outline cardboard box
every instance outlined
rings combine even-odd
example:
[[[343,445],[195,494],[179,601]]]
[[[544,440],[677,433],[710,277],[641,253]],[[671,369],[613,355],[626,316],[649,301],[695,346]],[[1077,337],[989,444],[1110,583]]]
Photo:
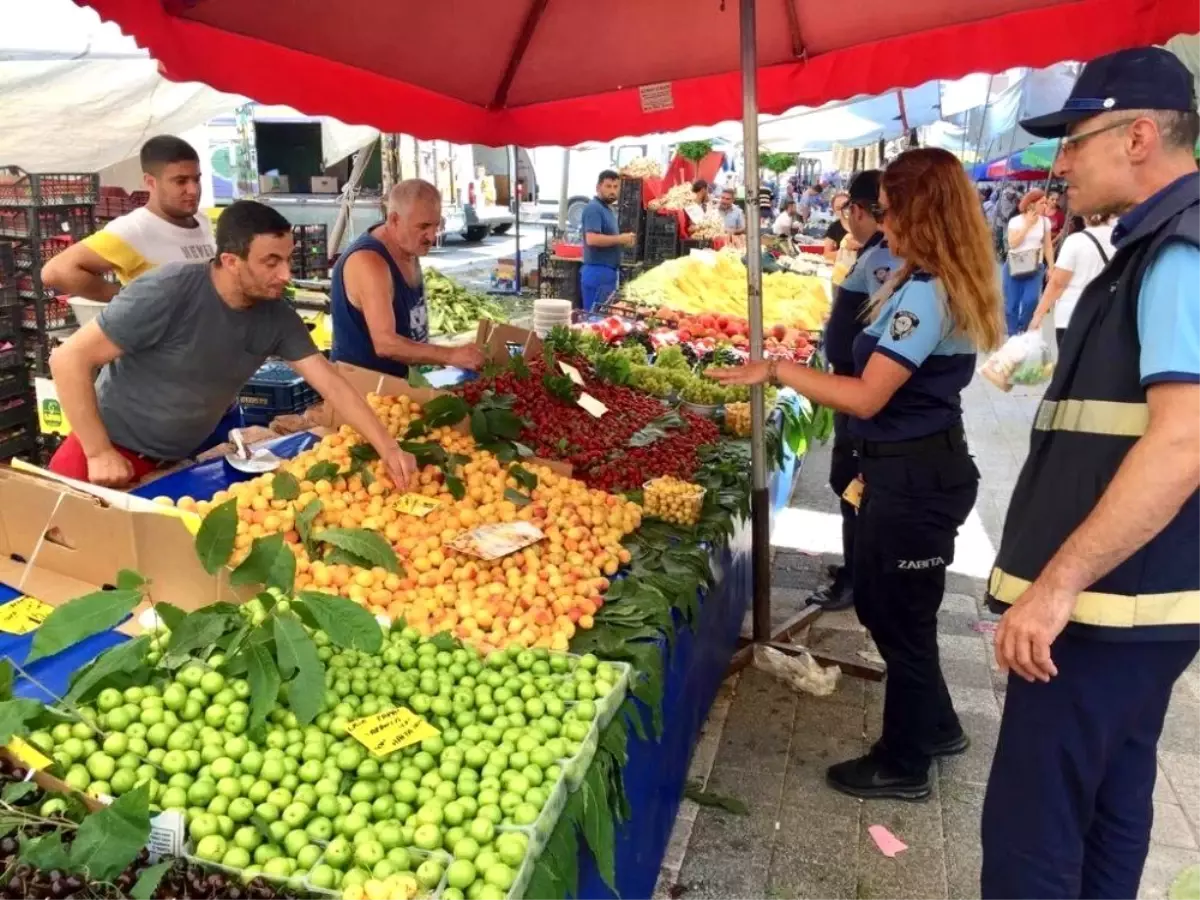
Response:
[[[0,467],[0,582],[53,606],[114,585],[120,569],[135,570],[148,580],[148,603],[162,599],[188,612],[218,601],[239,602],[251,594],[231,588],[226,570],[213,577],[202,568],[194,550],[194,530],[199,520],[139,497],[74,481],[24,464],[21,468]],[[133,634],[142,630],[136,621],[141,608],[118,630]]]
[[[315,194],[334,194],[338,193],[338,181],[336,177],[330,176],[315,176],[311,178],[311,192]]]
[[[476,335],[476,343],[483,352],[486,358],[498,363],[505,363],[511,358],[513,349],[519,349],[521,355],[527,358],[535,357],[542,352],[542,340],[532,331],[505,324],[500,324],[484,319],[479,322]]]

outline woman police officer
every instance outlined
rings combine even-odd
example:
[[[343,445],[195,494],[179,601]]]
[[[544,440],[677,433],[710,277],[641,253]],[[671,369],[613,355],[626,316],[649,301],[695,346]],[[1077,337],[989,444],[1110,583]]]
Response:
[[[855,608],[887,664],[882,737],[866,756],[829,767],[826,781],[837,790],[863,798],[923,799],[930,794],[929,765],[932,757],[962,752],[968,746],[940,670],[936,625],[956,533],[974,505],[979,477],[963,435],[960,393],[973,377],[976,350],[991,350],[1001,341],[1004,325],[991,238],[976,195],[959,161],[943,149],[907,150],[884,170],[877,210],[890,249],[905,262],[872,298],[865,316],[869,324],[854,341],[855,376],[833,375],[785,362],[761,361],[736,369],[710,370],[709,374],[726,383],[777,382],[850,417],[848,428],[858,448],[862,489],[858,509],[853,579]]]

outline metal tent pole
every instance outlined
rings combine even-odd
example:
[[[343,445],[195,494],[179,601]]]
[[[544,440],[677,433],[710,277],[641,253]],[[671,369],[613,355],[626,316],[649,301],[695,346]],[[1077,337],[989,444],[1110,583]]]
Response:
[[[752,468],[751,519],[753,590],[753,637],[756,642],[769,640],[771,627],[770,600],[770,503],[767,480],[764,386],[756,385],[751,388],[751,464]],[[740,0],[740,38],[743,103],[745,178],[748,205],[759,189],[759,163],[756,72],[757,66],[756,30],[756,0]],[[762,253],[759,217],[756,212],[746,217],[748,315],[750,328],[750,361],[763,360],[764,332],[762,301]]]

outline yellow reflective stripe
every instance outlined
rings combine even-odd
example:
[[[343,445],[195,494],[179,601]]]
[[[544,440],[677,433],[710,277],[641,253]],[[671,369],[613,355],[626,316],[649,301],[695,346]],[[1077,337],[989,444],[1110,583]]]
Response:
[[[1079,623],[1106,627],[1123,628],[1170,625],[1200,625],[1200,590],[1186,590],[1168,593],[1127,595],[1087,591],[1080,593],[1070,619]],[[994,567],[990,577],[988,593],[1002,603],[1012,604],[1032,583]]]
[[[1145,433],[1149,420],[1148,404],[1144,403],[1067,399],[1058,401],[1044,400],[1040,405],[1034,421],[1034,428],[1043,431],[1064,431],[1132,437],[1139,437]]]

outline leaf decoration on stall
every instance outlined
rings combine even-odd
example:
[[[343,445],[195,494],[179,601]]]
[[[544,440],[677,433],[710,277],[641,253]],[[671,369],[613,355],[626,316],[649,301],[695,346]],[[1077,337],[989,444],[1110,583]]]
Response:
[[[112,628],[126,618],[141,601],[143,596],[140,589],[98,591],[67,602],[55,608],[34,633],[30,652],[26,659],[27,664],[58,653],[88,638]]]
[[[399,572],[399,563],[395,551],[385,538],[377,532],[366,529],[338,528],[327,528],[313,535],[313,539],[317,544],[325,543],[344,552],[352,555],[355,559],[364,561],[367,568],[379,566],[393,573]]]
[[[233,553],[237,531],[238,515],[236,498],[232,498],[211,510],[203,519],[195,539],[195,549],[203,567],[210,575],[214,575],[227,564]]]

